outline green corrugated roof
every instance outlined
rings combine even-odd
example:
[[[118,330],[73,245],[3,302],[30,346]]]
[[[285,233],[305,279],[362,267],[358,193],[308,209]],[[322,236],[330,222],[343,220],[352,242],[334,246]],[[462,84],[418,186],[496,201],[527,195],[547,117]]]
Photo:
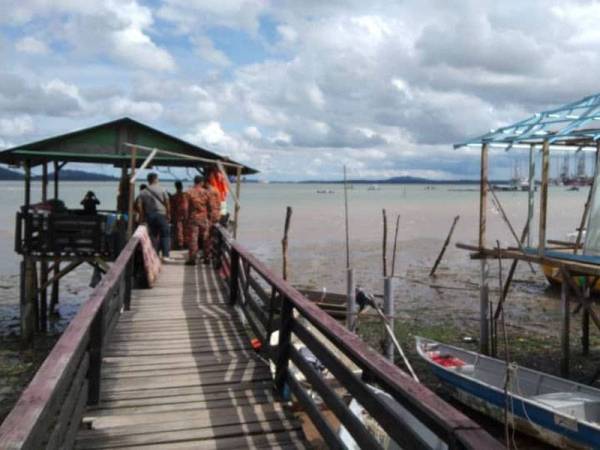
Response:
[[[49,161],[58,161],[109,164],[117,166],[124,164],[129,165],[130,159],[130,148],[123,145],[127,143],[156,148],[185,155],[241,165],[243,174],[256,174],[256,170],[217,154],[129,118],[123,118],[117,120],[15,147],[0,152],[0,162],[17,165],[27,161],[34,165]],[[210,166],[209,162],[196,161],[174,155],[159,154],[154,159],[153,166],[195,167]],[[139,167],[143,161],[143,157],[150,152],[139,149],[136,162]],[[235,168],[229,168],[229,173],[235,173]]]

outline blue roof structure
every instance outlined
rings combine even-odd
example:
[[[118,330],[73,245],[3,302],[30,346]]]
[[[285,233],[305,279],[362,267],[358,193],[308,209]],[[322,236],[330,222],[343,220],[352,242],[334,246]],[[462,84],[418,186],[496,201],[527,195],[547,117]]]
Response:
[[[507,146],[507,150],[516,145],[542,144],[546,140],[552,145],[567,146],[579,149],[586,147],[595,147],[600,139],[600,94],[596,94],[562,106],[535,114],[528,118],[511,125],[492,130],[484,135],[454,145],[454,148],[486,144]]]

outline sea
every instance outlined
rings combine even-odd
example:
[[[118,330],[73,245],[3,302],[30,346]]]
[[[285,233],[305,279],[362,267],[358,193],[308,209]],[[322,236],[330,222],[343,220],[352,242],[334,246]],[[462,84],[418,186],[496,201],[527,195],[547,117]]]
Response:
[[[390,274],[393,259],[397,286],[395,292],[399,302],[408,301],[407,308],[417,308],[434,301],[461,314],[477,317],[478,305],[475,295],[459,296],[461,285],[474,291],[478,281],[478,264],[470,259],[467,251],[456,248],[456,242],[475,244],[478,236],[479,194],[478,185],[374,185],[354,184],[347,189],[350,265],[354,270],[358,284],[375,293],[383,291],[383,210],[386,210],[388,234],[387,243],[387,273]],[[286,209],[290,206],[293,210],[289,235],[289,269],[291,282],[300,287],[337,292],[345,291],[346,255],[344,186],[340,184],[243,183],[240,196],[239,241],[275,271],[282,271],[281,245]],[[16,333],[18,329],[18,278],[20,257],[14,251],[15,214],[25,198],[23,182],[0,182],[0,335]],[[578,228],[588,190],[570,191],[563,187],[550,187],[547,238],[565,240]],[[61,330],[90,293],[91,267],[83,267],[64,278],[61,294],[60,317],[53,325],[56,332]],[[100,209],[115,209],[117,182],[61,182],[59,196],[69,208],[77,208],[86,191],[93,190],[101,202]],[[515,246],[516,242],[499,209],[489,197],[488,203],[487,245]],[[527,217],[527,192],[498,192],[497,196],[516,233],[520,234]],[[450,288],[452,294],[438,295],[426,286],[431,283],[428,273],[440,250],[455,216],[459,218],[451,243],[438,270],[434,285]],[[532,282],[521,288],[524,296],[546,299],[546,282],[539,273],[534,277],[527,265],[521,264],[518,274]],[[41,199],[41,187],[34,182],[31,194],[33,203]],[[533,243],[537,242],[537,215],[532,228]],[[398,222],[396,253],[394,257],[392,250]],[[173,190],[172,182],[162,182],[166,189]],[[534,200],[539,203],[539,191]]]

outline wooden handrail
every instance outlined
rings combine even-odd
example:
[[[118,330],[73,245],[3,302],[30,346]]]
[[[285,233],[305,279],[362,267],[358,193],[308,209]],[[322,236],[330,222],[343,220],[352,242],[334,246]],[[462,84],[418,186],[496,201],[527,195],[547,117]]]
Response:
[[[129,273],[127,269],[140,241],[139,233],[131,238],[114,263],[65,330],[9,414],[0,426],[0,449],[32,449],[43,448],[45,440],[49,438],[56,412],[60,407],[61,397],[67,390],[82,360],[89,343],[93,326],[102,316],[103,307],[110,301],[112,293],[124,274]],[[100,368],[92,367],[92,358],[90,355],[88,377]],[[83,380],[84,388],[89,380]],[[80,420],[69,416],[69,420]],[[89,398],[85,392],[85,399]]]
[[[349,331],[316,305],[305,297],[281,277],[269,269],[230,235],[223,227],[217,227],[221,238],[235,258],[246,263],[281,295],[283,300],[282,323],[283,328],[280,334],[280,351],[276,360],[279,366],[289,361],[289,349],[285,348],[286,335],[290,332],[287,328],[292,326],[287,304],[291,306],[339,350],[346,355],[389,394],[442,439],[449,443],[451,448],[479,449],[483,448],[492,449],[501,448],[500,444],[476,423],[444,401],[423,385],[416,382],[392,363],[371,348],[355,334]],[[278,367],[275,383],[281,385],[286,372],[285,367]],[[230,286],[238,285],[230,279]]]

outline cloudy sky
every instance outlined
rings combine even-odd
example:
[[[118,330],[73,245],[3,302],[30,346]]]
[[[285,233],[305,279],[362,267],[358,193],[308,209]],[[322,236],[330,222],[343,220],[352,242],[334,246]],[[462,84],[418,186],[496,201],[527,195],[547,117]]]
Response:
[[[408,175],[448,178],[477,177],[479,153],[474,149],[452,150],[452,144],[500,125],[523,118],[537,111],[600,91],[600,3],[589,1],[515,1],[457,0],[381,1],[327,0],[0,0],[0,149],[127,115],[260,169],[266,179],[339,178],[344,163],[353,177],[382,177]],[[500,152],[494,175],[502,176],[509,170],[510,158]]]

